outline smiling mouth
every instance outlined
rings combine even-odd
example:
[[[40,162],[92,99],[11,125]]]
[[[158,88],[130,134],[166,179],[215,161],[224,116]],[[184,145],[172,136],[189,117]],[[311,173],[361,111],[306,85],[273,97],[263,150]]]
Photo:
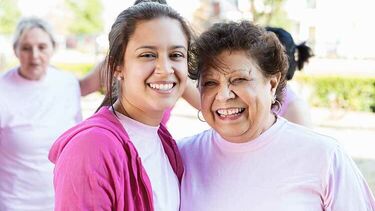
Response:
[[[231,108],[227,109],[218,109],[216,112],[216,114],[223,118],[238,116],[245,111],[245,108]]]
[[[34,63],[30,63],[29,66],[34,67],[40,66],[40,64]]]
[[[159,91],[169,91],[175,87],[176,85],[176,83],[167,83],[163,84],[153,83],[148,83],[148,86],[153,89]]]

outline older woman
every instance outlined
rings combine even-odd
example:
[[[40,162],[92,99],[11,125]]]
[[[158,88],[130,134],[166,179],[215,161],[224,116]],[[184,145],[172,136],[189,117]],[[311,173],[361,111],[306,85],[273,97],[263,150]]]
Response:
[[[91,92],[87,82],[79,84],[78,79],[71,74],[57,69],[49,64],[56,47],[56,43],[50,25],[42,19],[36,18],[24,18],[18,23],[14,37],[13,48],[20,64],[0,76],[0,206],[0,210],[53,210],[54,199],[53,186],[53,166],[46,157],[53,142],[61,133],[81,120],[80,96]]]
[[[0,197],[0,210],[53,210],[53,166],[49,161],[47,157],[50,148],[54,140],[64,131],[81,120],[80,97],[80,89],[78,81],[73,75],[59,70],[51,66],[49,62],[56,45],[50,26],[43,20],[36,18],[28,18],[20,21],[17,27],[13,46],[15,54],[19,60],[20,65],[10,70],[0,77]]]
[[[181,190],[181,210],[186,211],[254,210],[259,211],[304,211],[311,210],[350,211],[375,210],[375,200],[362,176],[351,159],[332,138],[318,134],[306,128],[291,123],[273,113],[272,109],[282,101],[282,91],[285,85],[285,75],[288,68],[287,59],[282,46],[275,35],[248,22],[244,21],[239,23],[225,23],[217,24],[201,35],[196,42],[194,49],[198,64],[195,72],[190,72],[191,77],[198,80],[201,97],[203,117],[212,128],[199,134],[181,141],[179,147],[184,161],[185,169]]]

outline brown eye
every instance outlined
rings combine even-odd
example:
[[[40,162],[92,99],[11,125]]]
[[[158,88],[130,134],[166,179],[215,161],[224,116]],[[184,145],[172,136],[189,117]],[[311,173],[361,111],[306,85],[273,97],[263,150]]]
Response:
[[[144,53],[142,54],[138,57],[147,58],[156,58],[156,55],[152,53]]]
[[[21,51],[31,51],[31,47],[23,46],[22,48],[21,46]]]
[[[246,78],[236,78],[234,79],[233,79],[229,82],[232,84],[237,84],[248,81]]]
[[[179,52],[173,52],[175,53],[171,53],[170,56],[172,59],[177,60],[175,59],[185,58],[185,55],[183,53]]]
[[[206,87],[215,86],[217,83],[214,81],[204,81],[202,84],[202,86]]]
[[[47,49],[45,48],[47,47],[43,46],[38,48],[40,49],[38,50],[43,51]]]

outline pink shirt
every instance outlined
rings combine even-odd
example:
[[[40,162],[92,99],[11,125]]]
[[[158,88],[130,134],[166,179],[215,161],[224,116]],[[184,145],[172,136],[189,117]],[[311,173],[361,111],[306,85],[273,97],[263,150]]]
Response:
[[[230,210],[241,211],[342,211],[375,211],[375,200],[363,177],[351,159],[332,138],[318,134],[306,128],[288,122],[280,116],[275,124],[255,139],[245,143],[237,144],[226,141],[212,129],[178,142],[185,168],[181,189],[181,211],[226,211]]]
[[[108,110],[108,107],[103,107],[98,112],[88,119],[64,133],[55,143],[52,147],[49,155],[49,159],[56,164],[54,172],[55,202],[55,210],[110,210],[143,211],[154,210],[153,205],[152,190],[150,181],[139,156],[127,133],[112,112]],[[183,173],[182,162],[175,143],[166,129],[161,125],[158,133],[173,170],[180,181]]]
[[[161,123],[162,124],[165,126],[166,126],[168,121],[169,121],[171,114],[173,108],[168,108],[170,109],[167,109],[164,113]]]
[[[45,76],[38,80],[28,80],[22,77],[19,73],[19,68],[12,69],[0,76],[0,211],[20,210],[24,211],[47,210],[53,210],[54,202],[53,177],[53,164],[47,159],[49,150],[58,136],[71,127],[81,121],[80,92],[78,80],[72,74],[58,70],[52,67],[48,67]]]
[[[168,158],[165,152],[158,134],[159,126],[152,126],[144,124],[128,117],[116,111],[119,120],[127,132],[132,143],[135,147],[142,162],[142,164],[146,171],[152,187],[154,211],[178,211],[180,203],[180,185],[177,177],[171,166]]]
[[[283,95],[284,93],[284,97],[281,108],[275,112],[280,116],[284,116],[288,108],[290,103],[294,101],[298,97],[295,92],[291,89],[291,87],[287,85],[284,90]]]

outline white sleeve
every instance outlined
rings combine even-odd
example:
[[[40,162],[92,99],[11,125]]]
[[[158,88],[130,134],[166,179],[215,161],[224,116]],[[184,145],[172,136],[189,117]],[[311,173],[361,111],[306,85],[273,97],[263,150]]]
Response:
[[[81,100],[81,93],[79,84],[79,80],[74,76],[70,73],[67,73],[69,78],[67,78],[67,83],[71,85],[72,85],[71,90],[70,89],[71,94],[70,99],[72,100],[72,104],[74,115],[74,120],[76,124],[82,121],[82,117]]]
[[[375,202],[374,197],[363,176],[352,159],[339,147],[337,147],[332,156],[331,163],[326,180],[325,187],[324,205],[325,211],[375,211]]]
[[[0,143],[2,139],[2,137],[1,139],[3,131],[5,127],[5,122],[6,116],[10,115],[9,114],[6,109],[7,108],[6,99],[3,98],[7,98],[1,93],[1,91],[4,91],[2,90],[0,90],[0,98],[1,98],[0,103]],[[0,81],[1,83],[1,78]],[[0,88],[1,89],[1,85]]]
[[[76,89],[75,93],[76,99],[76,112],[75,119],[76,123],[78,123],[82,121],[82,117],[81,100],[81,92],[78,79],[75,78],[76,82]]]

